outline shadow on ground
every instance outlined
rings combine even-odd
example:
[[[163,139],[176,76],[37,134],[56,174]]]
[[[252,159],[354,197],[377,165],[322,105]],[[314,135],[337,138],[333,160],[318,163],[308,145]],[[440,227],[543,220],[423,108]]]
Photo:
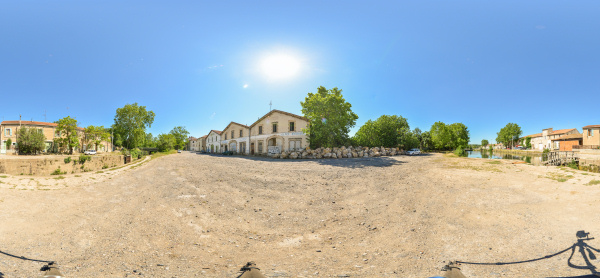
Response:
[[[311,162],[320,164],[324,166],[329,166],[347,168],[356,169],[356,168],[379,167],[388,167],[405,163],[406,162],[396,159],[403,156],[383,157],[354,158],[328,159],[279,159],[262,156],[227,155],[215,154],[208,154],[196,153],[196,154],[216,157],[231,158],[238,158],[256,161],[259,161],[271,163],[294,163]],[[429,155],[428,153],[423,156]]]

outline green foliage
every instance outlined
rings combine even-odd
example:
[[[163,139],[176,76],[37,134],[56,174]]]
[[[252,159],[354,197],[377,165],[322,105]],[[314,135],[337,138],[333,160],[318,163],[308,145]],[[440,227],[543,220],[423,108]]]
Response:
[[[454,151],[454,154],[461,157],[465,157],[467,156],[467,152],[464,150],[462,146],[458,146]]]
[[[86,161],[90,161],[91,160],[91,156],[82,154],[79,156],[79,160],[78,160],[80,164],[84,164]]]
[[[57,175],[66,174],[66,170],[65,172],[61,171],[61,170],[59,166],[58,168],[54,170],[51,174],[52,175]]]
[[[12,139],[10,138],[9,137],[6,141],[6,149],[9,150],[11,145],[12,145]]]
[[[432,125],[430,130],[431,140],[435,149],[442,150],[448,150],[455,149],[460,146],[462,149],[467,148],[470,137],[469,132],[467,128],[464,124],[460,123],[455,123],[448,125],[442,122],[437,122]]]
[[[36,154],[42,152],[45,148],[45,142],[46,138],[41,129],[24,127],[20,127],[18,130],[18,140],[17,144],[19,152],[19,154]]]
[[[487,146],[489,143],[489,141],[485,139],[484,138],[481,142],[481,146]]]
[[[113,128],[116,138],[115,143],[130,149],[142,146],[146,135],[145,132],[146,128],[151,126],[154,120],[155,114],[152,110],[146,110],[146,106],[140,106],[136,103],[132,104],[128,104],[121,108],[117,108]]]
[[[491,144],[489,147],[489,151],[492,152],[493,152],[493,147]]]
[[[64,159],[64,163],[66,164],[70,163],[72,159],[70,158],[72,157],[68,157]]]
[[[142,153],[142,151],[140,149],[136,148],[131,150],[130,149],[130,153],[132,157],[132,158],[136,159],[140,158],[140,157]]]
[[[56,138],[55,141],[60,147],[68,149],[69,153],[72,154],[74,148],[79,146],[79,140],[77,132],[77,120],[68,116],[67,117],[60,119],[57,126],[56,131],[60,136],[60,138]]]
[[[525,140],[525,145],[526,149],[531,149],[531,137],[526,137]]]
[[[351,109],[352,105],[345,100],[342,95],[342,90],[335,88],[328,90],[321,85],[316,93],[309,93],[304,102],[301,102],[302,110],[303,115],[308,118],[309,124],[306,129],[303,130],[309,137],[310,144],[312,148],[341,146],[349,142],[348,132],[356,123],[358,117]]]
[[[98,145],[100,145],[103,141],[105,142],[109,140],[110,136],[110,134],[107,129],[102,126],[95,126],[91,125],[87,127],[86,127],[84,133],[85,131],[85,140],[91,143],[95,146],[95,150],[98,151]]]
[[[159,134],[158,137],[157,147],[160,152],[163,152],[171,150],[175,147],[175,138],[173,134]]]
[[[569,162],[566,166],[571,168],[574,169],[578,170],[579,168],[578,162],[574,160],[573,160]]]
[[[170,134],[174,136],[175,141],[174,148],[177,149],[183,149],[187,144],[189,133],[185,128],[186,127],[178,126],[170,130]]]
[[[149,148],[155,148],[157,147],[158,139],[151,134],[153,133],[150,133],[146,134],[144,142],[144,147]]]
[[[110,167],[109,166],[108,164],[104,164],[102,167],[102,169],[106,169]]]
[[[496,142],[505,144],[503,145],[506,146],[514,146],[514,144],[518,143],[519,137],[520,137],[522,133],[521,129],[518,124],[512,123],[508,123],[507,125],[500,130],[497,134]]]
[[[550,149],[544,148],[543,153],[544,154],[546,154],[550,152]]]
[[[389,147],[396,147],[400,146],[403,147],[407,144],[418,145],[417,139],[412,137],[407,120],[401,116],[396,116],[382,115],[375,121],[369,120],[359,129],[353,138],[354,143],[361,146],[374,147],[378,146]]]

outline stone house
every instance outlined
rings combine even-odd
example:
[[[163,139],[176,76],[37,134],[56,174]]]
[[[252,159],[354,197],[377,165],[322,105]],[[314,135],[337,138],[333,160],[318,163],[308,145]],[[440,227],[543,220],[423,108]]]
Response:
[[[556,150],[560,149],[560,141],[553,142],[553,140],[558,139],[562,136],[566,135],[575,134],[580,134],[577,129],[569,129],[553,130],[553,128],[542,129],[542,133],[524,136],[522,139],[529,137],[531,138],[531,143],[532,149],[538,150],[542,150],[546,149]]]
[[[200,150],[205,151],[206,151],[206,140],[208,136],[209,135],[205,135],[200,138],[199,137],[200,145]]]
[[[552,142],[553,146],[557,144],[559,145],[559,150],[562,151],[571,151],[573,150],[573,146],[577,146],[581,145],[583,138],[583,134],[574,133],[573,134],[565,135],[560,137],[556,139],[552,139]]]
[[[199,151],[199,142],[198,138],[197,138],[190,136],[188,139],[188,144],[187,149],[190,151]]]
[[[249,154],[249,134],[250,136],[249,126],[234,122],[230,122],[230,124],[225,128],[221,134],[221,149],[224,151],[230,151],[242,154]]]
[[[31,121],[4,121],[0,123],[0,141],[2,145],[0,149],[1,154],[13,152],[16,148],[18,140],[18,130],[22,127],[35,128],[39,130],[43,133],[46,139],[45,142],[45,151],[48,152],[54,148],[54,139],[61,137],[56,131],[58,124],[54,123]],[[87,147],[84,132],[84,128],[77,127],[77,132],[80,139],[80,147],[73,150],[79,152],[94,148],[91,146]],[[100,151],[112,151],[112,145],[108,142],[103,142],[98,146]],[[6,142],[10,138],[13,145],[6,149]]]
[[[290,113],[278,110],[273,110],[260,118],[249,127],[250,154],[268,155],[281,153],[281,151],[300,149],[308,147],[308,136],[302,130],[306,128],[308,124],[308,119],[304,117]]]
[[[215,130],[211,130],[207,136],[206,140],[206,144],[207,152],[213,153],[217,153],[221,152],[220,148],[221,142],[221,136],[222,132],[220,131]]]
[[[596,147],[600,147],[600,125],[589,125],[583,127],[583,140],[582,145],[586,146],[590,146],[590,148]]]

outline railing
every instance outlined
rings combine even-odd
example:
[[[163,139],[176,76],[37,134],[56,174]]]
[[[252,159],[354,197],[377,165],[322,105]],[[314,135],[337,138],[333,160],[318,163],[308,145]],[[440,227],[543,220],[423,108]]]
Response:
[[[572,161],[577,161],[579,160],[578,153],[571,151],[553,151],[551,152],[542,154],[542,164],[547,165],[561,165],[570,163]]]
[[[572,148],[575,149],[600,149],[600,145],[573,145]]]

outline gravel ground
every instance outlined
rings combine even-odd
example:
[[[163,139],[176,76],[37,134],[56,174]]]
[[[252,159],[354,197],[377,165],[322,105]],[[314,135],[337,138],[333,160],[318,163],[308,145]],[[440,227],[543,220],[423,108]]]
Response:
[[[248,261],[254,261],[267,277],[428,277],[443,274],[440,270],[449,260],[481,262],[517,261],[541,257],[563,250],[576,242],[575,233],[580,230],[591,232],[591,236],[600,236],[600,185],[587,185],[591,180],[600,180],[600,175],[556,167],[542,167],[498,161],[430,155],[328,160],[275,160],[258,158],[213,156],[184,152],[163,157],[121,169],[55,179],[55,177],[0,176],[0,252],[41,260],[56,260],[65,277],[236,277],[237,270]],[[552,277],[590,274],[590,270],[575,269],[567,265],[568,253],[531,263],[512,265],[463,265],[462,271],[468,277]],[[24,260],[0,254],[0,277],[37,277],[42,263]],[[571,262],[583,265],[582,254],[576,252]],[[590,240],[589,245],[600,249],[600,240]],[[600,268],[600,260],[591,260],[592,264]]]

